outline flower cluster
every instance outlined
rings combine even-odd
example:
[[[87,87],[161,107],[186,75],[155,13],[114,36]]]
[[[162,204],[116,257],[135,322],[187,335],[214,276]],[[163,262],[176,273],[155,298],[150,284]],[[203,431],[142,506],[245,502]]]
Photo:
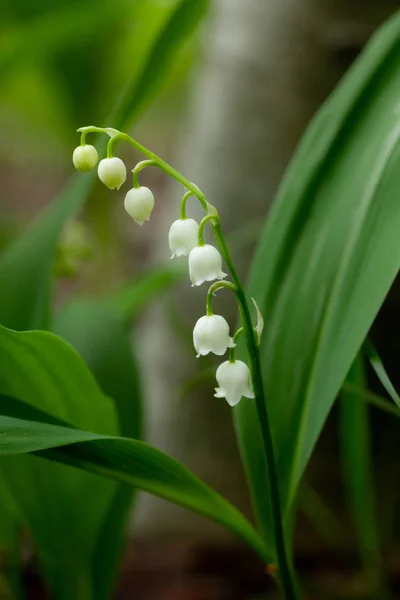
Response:
[[[197,321],[193,331],[193,343],[198,357],[213,353],[221,357],[229,348],[229,359],[218,367],[216,377],[218,385],[215,389],[215,398],[225,398],[231,406],[236,405],[242,397],[255,398],[249,368],[245,363],[235,358],[236,339],[243,331],[242,327],[231,338],[228,323],[223,316],[214,314],[212,310],[212,297],[217,289],[226,287],[237,293],[236,285],[224,280],[227,275],[222,269],[222,256],[217,247],[204,243],[203,234],[205,224],[209,221],[213,228],[219,227],[219,217],[215,208],[210,205],[197,187],[187,182],[188,190],[183,197],[181,203],[180,218],[173,222],[169,231],[168,240],[172,258],[188,256],[189,276],[193,287],[217,280],[210,288],[207,294],[207,305],[206,314]],[[94,168],[99,160],[95,147],[85,143],[86,133],[95,132],[107,133],[111,139],[108,146],[107,155],[98,165],[98,177],[110,189],[119,189],[126,182],[127,174],[125,165],[121,159],[112,155],[113,144],[119,139],[126,139],[135,143],[132,139],[114,129],[108,128],[87,127],[79,130],[82,134],[81,145],[73,152],[73,163],[77,169],[86,172]],[[173,176],[179,181],[178,174],[159,158],[153,159],[139,163],[133,170],[133,186],[126,194],[124,204],[126,212],[140,225],[149,220],[154,206],[154,196],[150,189],[138,184],[138,172],[147,166],[157,166]],[[207,214],[200,223],[193,219],[186,217],[186,200],[193,195],[198,198]],[[258,311],[258,325],[254,329],[258,338],[261,333],[262,318]],[[220,238],[216,237],[221,249]]]

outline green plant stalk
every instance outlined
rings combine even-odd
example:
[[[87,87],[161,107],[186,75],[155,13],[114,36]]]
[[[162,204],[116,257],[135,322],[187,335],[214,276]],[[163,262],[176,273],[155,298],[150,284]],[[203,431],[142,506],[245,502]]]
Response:
[[[213,226],[214,233],[223,257],[236,287],[236,295],[242,320],[244,335],[250,361],[250,368],[264,448],[270,485],[271,503],[273,515],[274,531],[280,581],[284,590],[287,600],[294,600],[300,597],[298,586],[295,580],[294,573],[287,555],[283,526],[283,520],[280,499],[278,479],[272,438],[265,398],[263,384],[259,349],[256,339],[249,308],[242,284],[234,266],[219,223]]]
[[[114,134],[109,141],[107,151],[107,157],[112,157],[115,144],[119,141],[126,141],[149,159],[152,163],[185,187],[197,197],[207,214],[205,219],[211,221],[214,234],[222,255],[236,287],[236,295],[242,320],[245,339],[250,361],[250,368],[267,465],[271,494],[271,503],[273,515],[275,544],[277,553],[279,581],[284,591],[286,600],[297,600],[301,597],[291,564],[288,557],[285,542],[279,488],[273,444],[264,393],[259,350],[244,289],[234,266],[221,229],[217,210],[208,201],[197,185],[188,181],[185,177],[156,155],[125,133],[118,132]],[[84,128],[84,133],[97,132],[108,133],[105,129],[94,127]],[[213,216],[217,217],[213,223]]]

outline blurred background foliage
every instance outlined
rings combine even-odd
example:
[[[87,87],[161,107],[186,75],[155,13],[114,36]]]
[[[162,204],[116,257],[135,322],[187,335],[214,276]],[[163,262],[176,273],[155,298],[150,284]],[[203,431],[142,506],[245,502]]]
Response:
[[[151,140],[157,137],[158,146],[165,147],[173,131],[175,121],[184,103],[188,70],[193,62],[196,38],[191,35],[193,24],[183,19],[163,48],[159,48],[153,64],[146,65],[161,34],[182,3],[175,0],[106,0],[78,2],[69,0],[57,2],[3,2],[0,29],[0,124],[2,131],[0,146],[0,173],[3,183],[1,197],[1,246],[6,245],[13,233],[23,228],[45,203],[51,200],[72,172],[70,151],[78,142],[77,128],[83,124],[100,123],[107,125],[122,98],[131,93],[135,102],[125,116],[125,126],[140,115],[141,136]],[[116,240],[115,204],[102,189],[99,197],[89,209],[96,240],[90,273],[95,273],[100,261],[104,265],[104,258],[118,271],[121,246]],[[193,3],[192,13],[200,15],[205,12],[206,2]]]

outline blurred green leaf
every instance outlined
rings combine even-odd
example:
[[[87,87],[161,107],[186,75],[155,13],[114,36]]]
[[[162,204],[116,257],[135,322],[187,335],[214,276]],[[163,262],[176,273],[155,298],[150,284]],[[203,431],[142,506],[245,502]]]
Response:
[[[369,340],[366,340],[363,347],[363,350],[369,361],[375,373],[383,387],[396,405],[399,410],[400,408],[400,397],[397,393],[395,388],[392,383],[375,347]]]
[[[175,503],[216,521],[228,528],[247,544],[265,560],[269,559],[263,541],[241,513],[178,462],[156,449],[142,442],[125,438],[110,437],[49,423],[55,423],[54,419],[43,413],[12,399],[3,398],[1,404],[3,416],[0,417],[0,455],[18,454],[29,452],[82,468],[127,484]],[[31,420],[23,420],[23,415]]]
[[[24,234],[5,250],[0,257],[0,322],[4,325],[16,329],[47,328],[49,317],[54,250],[58,236],[65,222],[76,214],[81,207],[89,191],[94,178],[94,173],[86,176],[77,173],[72,179],[71,184],[60,195],[56,201],[49,205]]]
[[[0,463],[0,475],[2,486],[2,499],[16,520],[25,524],[34,538],[42,565],[55,597],[62,600],[81,599],[89,597],[93,583],[91,579],[92,562],[100,529],[116,491],[116,485],[103,479],[51,463],[45,465],[32,456],[3,457]],[[16,332],[0,327],[0,393],[12,396],[74,425],[113,434],[117,431],[115,410],[111,402],[100,390],[89,370],[77,353],[67,344],[55,335],[45,332]]]
[[[0,598],[7,600],[24,600],[24,595],[22,589],[22,579],[21,575],[22,567],[22,552],[20,542],[20,531],[19,525],[1,501],[0,502]]]
[[[357,399],[363,400],[367,403],[375,407],[396,417],[400,417],[400,410],[389,401],[381,396],[370,391],[364,388],[361,388],[346,381],[342,387],[342,391],[347,393],[356,400]]]
[[[7,75],[17,71],[22,62],[37,60],[43,56],[48,58],[49,50],[53,53],[58,49],[86,38],[101,27],[110,26],[110,22],[123,15],[127,10],[125,3],[118,0],[88,1],[73,3],[69,2],[65,5],[58,6],[54,4],[51,9],[13,24],[9,23],[7,29],[2,35],[0,49],[0,81],[2,85],[7,84]]]
[[[157,297],[173,287],[182,280],[187,273],[187,265],[167,263],[156,268],[150,270],[124,286],[112,295],[108,300],[125,319],[134,319]]]
[[[141,71],[127,92],[114,120],[119,124],[113,125],[118,129],[127,125],[143,108],[158,89],[184,41],[188,38],[205,14],[210,0],[180,0],[155,40],[146,62]]]
[[[317,490],[312,486],[305,482],[300,485],[298,502],[299,507],[314,529],[324,541],[328,542],[332,547],[337,548],[341,553],[346,542],[347,535],[344,527],[335,513]]]
[[[373,474],[372,454],[368,408],[367,404],[359,401],[353,397],[352,392],[342,391],[339,405],[340,409],[339,418],[342,465],[347,501],[350,508],[362,557],[365,577],[374,598],[384,599],[387,595],[382,562],[379,530],[375,502],[375,486]],[[363,358],[359,355],[349,371],[346,381],[361,388],[365,385],[365,378]]]
[[[271,422],[283,510],[288,524],[300,480],[332,404],[367,333],[399,269],[400,189],[399,167],[400,155],[400,120],[398,110],[398,91],[400,87],[400,14],[396,14],[376,35],[313,121],[303,139],[279,191],[259,244],[251,271],[248,294],[255,298],[266,321],[261,347],[267,407]],[[236,428],[257,516],[265,537],[271,544],[272,521],[267,488],[268,483],[255,404],[242,401],[235,410]]]

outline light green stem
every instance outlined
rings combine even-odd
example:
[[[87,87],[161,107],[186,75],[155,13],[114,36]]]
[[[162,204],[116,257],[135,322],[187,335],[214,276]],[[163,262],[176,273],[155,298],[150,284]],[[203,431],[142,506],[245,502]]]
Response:
[[[146,160],[138,163],[132,171],[133,175],[133,185],[135,189],[139,188],[140,186],[139,182],[138,177],[139,172],[145,168],[151,166],[157,166],[157,162],[153,160]]]
[[[214,223],[214,224],[219,223],[219,219],[218,215],[211,214],[207,214],[201,221],[199,225],[198,234],[198,245],[203,247],[204,243],[204,228],[206,224],[206,223],[210,221]]]
[[[228,358],[231,363],[235,362],[235,354],[236,346],[235,347],[229,348]],[[233,336],[232,341],[236,344],[236,342],[240,335],[244,333],[244,328],[240,327]]]
[[[212,300],[214,293],[220,289],[225,288],[229,289],[236,294],[236,286],[232,282],[226,281],[218,281],[211,285],[207,293],[206,300],[206,312],[207,316],[213,315],[212,304]]]
[[[186,218],[186,204],[189,197],[193,195],[193,192],[191,191],[187,191],[182,198],[181,202],[180,211],[180,218],[181,220],[185,220]]]

